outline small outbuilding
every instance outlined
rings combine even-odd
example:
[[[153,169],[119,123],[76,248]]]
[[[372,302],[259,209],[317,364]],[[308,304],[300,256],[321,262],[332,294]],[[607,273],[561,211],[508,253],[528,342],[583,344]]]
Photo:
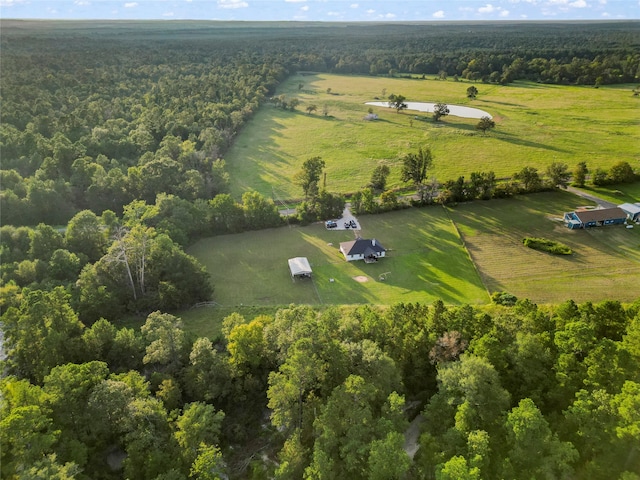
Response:
[[[626,203],[619,205],[620,209],[627,214],[629,220],[635,222],[640,220],[640,203]]]
[[[347,261],[362,260],[368,263],[372,263],[385,256],[387,250],[375,239],[365,239],[359,238],[353,241],[340,243],[340,250]]]
[[[608,208],[585,210],[577,210],[573,212],[568,212],[564,214],[564,222],[567,227],[571,229],[588,228],[592,227],[619,224],[624,224],[627,218],[627,214],[619,207]]]
[[[312,270],[308,261],[307,257],[295,257],[288,260],[289,267],[292,278],[295,279],[296,277],[301,278],[311,278]]]

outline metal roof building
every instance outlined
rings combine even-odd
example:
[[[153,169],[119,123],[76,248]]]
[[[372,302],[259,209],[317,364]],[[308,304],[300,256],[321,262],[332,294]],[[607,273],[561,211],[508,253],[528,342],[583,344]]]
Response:
[[[633,203],[625,203],[620,205],[619,204],[619,208],[627,214],[628,218],[632,221],[636,221],[640,220],[640,203],[631,204]]]
[[[297,257],[288,259],[289,268],[291,273],[292,278],[299,277],[311,277],[312,270],[308,261],[307,257]]]

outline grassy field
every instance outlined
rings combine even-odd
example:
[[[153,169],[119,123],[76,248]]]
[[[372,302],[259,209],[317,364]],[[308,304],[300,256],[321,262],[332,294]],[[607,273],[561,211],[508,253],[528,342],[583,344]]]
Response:
[[[633,203],[640,202],[640,182],[634,182],[636,183],[618,185],[603,187],[596,187],[592,186],[581,188],[581,189],[598,197],[616,204],[627,203]]]
[[[353,231],[329,231],[319,224],[303,227],[290,227],[203,239],[189,249],[207,268],[215,288],[216,307],[187,310],[179,314],[188,331],[211,337],[219,336],[222,319],[237,309],[249,320],[260,314],[273,314],[278,307],[296,303],[324,306],[362,303],[389,305],[398,302],[431,302],[439,298],[450,304],[485,304],[489,302],[488,292],[505,291],[541,304],[561,302],[570,299],[580,302],[610,299],[631,302],[638,298],[640,281],[640,228],[626,229],[622,225],[576,231],[568,230],[561,222],[563,213],[585,204],[585,199],[561,191],[523,196],[505,200],[479,201],[446,208],[434,207],[359,217],[364,238],[376,237],[389,251],[387,257],[375,264],[347,263],[338,251],[339,243],[353,239]],[[575,252],[569,256],[557,256],[529,249],[521,243],[525,236],[542,237],[564,243]],[[300,280],[293,282],[289,276],[287,258],[307,255],[314,271],[314,281]],[[365,277],[365,282],[356,281],[357,277]]]
[[[485,303],[488,298],[454,228],[443,209],[434,207],[361,217],[364,238],[375,237],[390,250],[387,257],[376,264],[368,265],[361,262],[345,262],[338,250],[339,242],[353,239],[353,233],[346,231],[328,231],[321,225],[285,228],[203,239],[189,250],[208,268],[214,285],[216,301],[226,307],[245,305],[285,305],[290,303],[321,304],[387,304],[417,301],[430,302],[439,297],[449,304]],[[576,231],[567,230],[561,222],[562,213],[585,203],[583,199],[565,192],[558,192],[516,197],[512,199],[475,202],[448,209],[448,213],[458,229],[487,289],[491,291],[505,291],[541,303],[561,302],[569,298],[579,301],[595,301],[610,298],[633,302],[638,296],[640,280],[640,228],[630,229],[619,226]],[[575,252],[572,256],[560,257],[528,249],[521,243],[525,236],[543,237],[565,243]],[[286,259],[294,256],[308,256],[314,271],[314,281],[290,280]],[[364,283],[356,281],[357,276],[367,278]]]
[[[425,209],[411,209],[393,213],[359,218],[363,228],[361,235],[365,238],[377,238],[388,250],[387,257],[375,264],[360,262],[346,262],[338,249],[339,243],[354,239],[354,233],[349,231],[329,231],[319,224],[303,227],[283,228],[203,239],[190,248],[189,252],[206,266],[215,288],[214,297],[219,304],[226,307],[245,305],[286,305],[292,303],[323,305],[358,304],[364,303],[385,305],[400,302],[431,302],[439,298],[450,304],[480,304],[488,302],[488,296],[453,225],[442,208],[436,207]],[[296,256],[308,257],[313,270],[313,280],[291,280],[286,259]]]
[[[506,86],[448,81],[312,74],[292,76],[277,92],[302,101],[294,113],[266,106],[257,112],[225,156],[232,181],[232,192],[238,199],[243,191],[253,188],[265,195],[291,199],[302,196],[299,187],[292,183],[292,177],[307,157],[320,156],[326,161],[327,190],[346,193],[356,191],[369,182],[372,169],[381,162],[391,167],[390,187],[400,187],[400,157],[422,146],[430,146],[435,158],[432,174],[442,181],[477,171],[494,171],[498,177],[511,175],[525,166],[534,166],[542,171],[553,161],[565,162],[572,168],[580,161],[587,161],[589,168],[607,167],[624,160],[637,167],[639,159],[640,132],[637,127],[640,121],[640,99],[631,95],[632,86],[615,86],[598,88],[547,85],[519,82]],[[386,108],[373,108],[381,119],[372,122],[364,121],[368,108],[365,102],[383,98],[391,93],[402,94],[412,101],[441,101],[445,103],[478,107],[492,114],[496,122],[496,129],[485,136],[474,129],[477,120],[449,116],[436,124],[425,114],[409,111],[398,114]],[[478,99],[472,101],[466,98],[466,89],[473,84],[479,89]],[[315,104],[318,110],[310,115],[306,113],[306,106]],[[329,115],[321,114],[326,104]]]
[[[495,200],[488,202],[475,202],[450,209],[450,215],[458,228],[487,288],[491,291],[507,291],[521,298],[528,298],[539,303],[554,303],[572,299],[578,302],[612,299],[631,302],[640,296],[640,228],[626,229],[623,225],[581,230],[569,230],[561,223],[562,214],[584,204],[584,200],[565,192],[557,192],[516,197],[508,200]],[[557,256],[526,248],[521,242],[525,236],[542,237],[564,243],[575,252],[569,256]]]

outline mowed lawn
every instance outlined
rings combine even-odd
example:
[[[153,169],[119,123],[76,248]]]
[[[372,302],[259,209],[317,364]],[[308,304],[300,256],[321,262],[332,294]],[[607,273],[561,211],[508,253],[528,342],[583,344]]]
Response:
[[[422,147],[431,147],[435,162],[429,174],[443,181],[476,171],[494,171],[498,177],[509,176],[527,166],[537,167],[542,173],[551,162],[566,162],[572,170],[579,161],[586,161],[591,171],[597,167],[608,168],[621,160],[637,166],[640,140],[640,100],[632,95],[633,85],[611,86],[598,88],[549,85],[521,82],[505,86],[451,80],[409,79],[321,74],[298,75],[284,82],[277,93],[302,101],[295,111],[284,111],[271,105],[263,106],[246,125],[224,158],[231,177],[233,195],[238,199],[247,189],[254,189],[267,196],[288,199],[301,197],[301,191],[292,178],[306,159],[319,155],[326,163],[326,187],[329,191],[345,193],[357,191],[369,183],[375,165],[385,164],[392,168],[388,186],[392,188],[404,186],[400,180],[401,156]],[[404,95],[410,101],[442,102],[479,108],[493,115],[497,128],[485,135],[475,130],[477,120],[448,116],[435,124],[427,114],[412,111],[397,112],[383,107],[371,107],[380,116],[378,121],[364,121],[369,107],[365,102],[385,99],[391,93]],[[466,89],[473,84],[480,90],[476,100],[466,99]],[[309,115],[305,109],[314,104],[318,109]],[[326,105],[328,115],[322,115]]]
[[[565,192],[519,196],[511,199],[475,202],[448,209],[458,228],[489,292],[507,291],[521,298],[528,298],[537,303],[556,303],[571,299],[579,302],[612,299],[629,302],[640,298],[640,226],[629,230],[623,226],[611,226],[582,230],[568,230],[561,221],[563,213],[585,204],[585,200]],[[529,249],[521,243],[525,236],[543,237],[561,242],[571,247],[574,253],[569,256],[557,256]]]
[[[347,263],[339,250],[339,242],[354,240],[354,232],[326,230],[321,223],[303,227],[296,226],[208,238],[198,242],[188,250],[207,268],[214,286],[214,301],[223,306],[310,304],[378,304],[385,305],[401,302],[431,302],[439,298],[449,304],[483,304],[489,301],[488,295],[454,227],[442,207],[410,209],[392,213],[360,217],[363,238],[375,238],[388,249],[387,256],[375,264],[366,264],[361,261]],[[313,270],[313,280],[291,280],[286,259],[303,255],[308,258]]]
[[[601,199],[606,200],[615,204],[630,203],[635,203],[640,202],[640,181],[628,184],[623,184],[600,187],[589,186],[581,189],[586,192],[596,196]]]

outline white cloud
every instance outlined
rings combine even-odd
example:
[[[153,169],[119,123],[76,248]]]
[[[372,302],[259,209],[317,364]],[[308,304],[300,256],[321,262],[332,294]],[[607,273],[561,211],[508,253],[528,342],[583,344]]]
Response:
[[[491,4],[487,4],[483,7],[480,7],[478,10],[479,13],[490,13],[494,11],[495,9],[495,7]]]
[[[472,12],[475,10],[471,7],[460,7],[459,6],[458,11],[463,12]]]
[[[507,10],[501,10],[500,13],[500,17],[505,17],[509,16],[509,13],[511,13]]]
[[[129,3],[125,3],[124,6],[126,8],[133,8],[138,6],[138,3],[136,2],[127,2]]]
[[[375,10],[374,9],[370,9],[366,11],[367,14],[371,14],[375,13]]]
[[[355,9],[359,8],[359,4],[355,3],[353,4],[352,5],[351,3],[350,8]]]
[[[304,3],[307,1],[305,0],[285,0],[286,3]]]
[[[601,15],[601,16],[606,18],[611,16],[610,15],[608,12],[603,12]]]
[[[90,2],[86,0],[74,0],[74,4],[78,6],[86,6],[90,5]]]
[[[0,6],[3,7],[9,7],[20,4],[25,3],[25,1],[23,0],[0,0]]]
[[[605,5],[607,4],[607,0],[599,0],[599,2],[601,5]]]
[[[307,5],[306,5],[302,7],[301,6],[300,10],[305,11],[305,12],[309,10],[310,7]]]
[[[441,10],[434,12],[432,15],[433,18],[444,18],[445,16],[445,12],[442,10]]]
[[[327,13],[328,16],[336,17],[340,16],[340,12],[330,11],[328,12]]]
[[[217,4],[219,8],[230,9],[242,8],[246,8],[250,5],[248,3],[242,0],[218,0]]]
[[[580,8],[584,8],[588,6],[585,0],[577,0],[569,4],[571,7]]]
[[[387,14],[383,16],[388,19],[391,19],[396,17],[396,14],[391,13],[387,13]]]
[[[174,12],[167,12],[162,14],[163,17],[173,17],[175,15]]]

